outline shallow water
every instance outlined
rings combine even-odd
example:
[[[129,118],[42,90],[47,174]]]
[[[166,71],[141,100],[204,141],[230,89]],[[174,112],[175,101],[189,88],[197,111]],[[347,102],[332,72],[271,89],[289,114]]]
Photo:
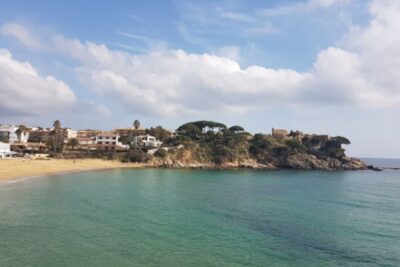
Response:
[[[400,171],[374,172],[370,171],[338,172],[296,171],[200,171],[154,169],[140,170],[129,170],[125,169],[42,177],[0,186],[0,266],[400,266]]]

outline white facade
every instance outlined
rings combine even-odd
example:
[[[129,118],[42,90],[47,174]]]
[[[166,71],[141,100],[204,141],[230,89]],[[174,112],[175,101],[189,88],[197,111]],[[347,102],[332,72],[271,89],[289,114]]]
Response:
[[[10,144],[6,143],[0,142],[0,158],[3,158],[11,155],[12,153],[11,154]]]
[[[5,142],[10,143],[19,142],[17,133],[18,127],[13,125],[0,125],[0,142]]]
[[[64,136],[66,139],[77,138],[78,132],[78,131],[68,128],[66,128],[65,131],[65,136]]]
[[[94,145],[96,142],[97,141],[91,138],[87,138],[79,137],[75,139],[79,140],[78,141],[78,144],[81,145]]]
[[[29,138],[29,131],[24,132],[26,131],[22,132],[19,136],[18,141],[22,143],[27,143]]]
[[[118,141],[119,137],[120,136],[116,133],[103,133],[96,135],[96,139],[95,143],[98,145],[121,145],[123,144]]]
[[[112,150],[129,149],[129,146],[125,145],[118,141],[120,137],[118,133],[110,132],[105,132],[100,134],[96,135],[95,143],[98,150]]]
[[[158,140],[153,136],[149,135],[140,135],[142,136],[138,136],[134,137],[133,143],[136,145],[147,147],[160,147],[162,144],[162,142]]]

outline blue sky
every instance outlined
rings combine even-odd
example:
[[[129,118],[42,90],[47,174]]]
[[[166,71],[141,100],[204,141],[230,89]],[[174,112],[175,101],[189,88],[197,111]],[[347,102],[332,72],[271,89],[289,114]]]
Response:
[[[14,1],[0,0],[0,71],[0,118],[2,123],[20,123],[49,126],[55,118],[60,118],[64,125],[79,128],[110,128],[130,125],[134,119],[140,119],[144,126],[162,125],[173,129],[187,120],[212,119],[243,126],[251,132],[269,132],[272,127],[348,136],[354,142],[348,149],[350,156],[400,157],[399,126],[397,117],[400,110],[400,82],[398,73],[400,37],[393,37],[400,28],[396,13],[400,11],[400,1],[376,0],[365,1],[341,0],[265,1],[112,1]]]

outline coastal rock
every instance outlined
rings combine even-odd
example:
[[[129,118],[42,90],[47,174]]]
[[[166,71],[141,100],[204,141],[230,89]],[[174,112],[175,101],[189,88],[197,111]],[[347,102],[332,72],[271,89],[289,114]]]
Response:
[[[352,158],[344,157],[342,160],[342,169],[345,170],[364,170],[368,169],[368,166],[362,161],[361,160]]]
[[[285,164],[287,168],[294,169],[315,170],[315,169],[322,170],[330,170],[328,162],[317,158],[316,156],[308,154],[297,154],[293,155],[289,155],[287,159]]]
[[[370,165],[369,166],[368,164],[367,169],[375,171],[383,171],[383,169]],[[397,170],[397,168],[393,168],[393,170]]]
[[[191,160],[188,157],[183,160],[178,160],[172,157],[169,157],[163,160],[154,158],[151,164],[153,167],[178,169],[182,168],[193,169],[236,169],[240,168],[245,169],[263,169],[267,170],[284,169],[309,170],[367,170],[365,169],[379,170],[371,166],[368,166],[360,160],[346,157],[340,160],[335,158],[330,158],[322,159],[310,154],[300,154],[289,155],[286,159],[277,163],[271,163],[267,162],[263,163],[259,163],[254,159],[247,159],[236,162],[224,162],[221,164],[217,164],[210,162]]]
[[[341,160],[335,158],[331,158],[321,159],[313,155],[307,154],[297,154],[288,156],[286,163],[286,167],[293,169],[316,170],[367,170],[367,165],[360,160],[346,157]]]
[[[155,158],[154,157],[150,165],[157,168],[164,168],[179,169],[183,168],[190,169],[258,169],[273,170],[278,168],[271,163],[262,164],[253,159],[249,159],[243,160],[236,162],[225,162],[221,164],[217,164],[210,162],[198,161],[194,161],[196,160],[191,161],[187,158],[184,160],[177,160],[173,158],[169,157],[169,158],[162,160]]]

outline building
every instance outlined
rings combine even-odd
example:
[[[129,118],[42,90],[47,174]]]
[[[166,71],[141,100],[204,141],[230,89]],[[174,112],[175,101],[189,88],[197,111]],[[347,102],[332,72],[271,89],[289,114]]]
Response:
[[[95,139],[97,135],[102,133],[102,131],[100,130],[96,130],[88,129],[86,130],[78,130],[77,133],[77,138],[91,138]]]
[[[95,142],[97,150],[126,150],[128,147],[122,144],[119,140],[120,137],[118,133],[112,132],[103,132],[97,135],[96,136]]]
[[[168,133],[169,131],[170,136],[168,137],[172,138],[174,138],[178,135],[177,134],[174,130],[166,129],[165,129]]]
[[[301,131],[297,130],[298,131],[291,131],[288,136],[300,142],[302,142],[302,140],[304,136],[304,135]]]
[[[17,133],[18,127],[13,125],[0,125],[0,142],[7,143],[13,143],[18,141],[18,137]]]
[[[74,130],[70,128],[65,128],[64,130],[63,128],[64,140],[72,139],[73,138],[77,138],[78,134],[78,131]]]
[[[31,143],[27,142],[27,143],[16,142],[16,143],[11,144],[11,150],[15,152],[22,153],[36,154],[36,153],[40,154],[47,153],[48,151],[46,144],[42,143]]]
[[[146,134],[148,135],[142,135],[134,137],[133,143],[138,146],[149,147],[160,147],[162,144],[162,142],[158,140],[153,136]]]
[[[113,130],[113,131],[117,133],[122,137],[122,136],[127,137],[134,137],[140,135],[144,135],[146,130],[143,128],[137,128],[139,129],[131,128],[117,128]]]
[[[0,142],[0,158],[3,158],[11,156],[12,154],[11,150],[10,145],[11,144],[7,143]]]
[[[40,143],[41,142],[45,143],[49,141],[51,136],[51,129],[47,128],[42,128],[38,127],[40,128],[32,128],[29,134],[28,142],[36,143]]]
[[[272,128],[272,136],[275,138],[284,138],[288,136],[288,131],[284,129],[276,129]]]
[[[94,138],[82,137],[78,137],[76,138],[77,140],[79,145],[92,145],[96,144],[96,139]]]
[[[76,139],[78,144],[75,147],[74,145],[74,149],[81,150],[94,150],[97,148],[96,143],[96,139],[95,137],[91,138],[83,137],[76,137],[78,138],[73,138],[69,140]]]
[[[25,129],[21,129],[17,134],[18,138],[18,142],[27,143],[29,139],[30,133],[30,129],[26,128]]]

